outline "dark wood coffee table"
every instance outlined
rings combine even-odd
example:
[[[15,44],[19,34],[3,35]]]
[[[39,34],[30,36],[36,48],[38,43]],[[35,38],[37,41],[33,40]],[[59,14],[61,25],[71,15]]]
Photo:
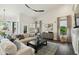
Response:
[[[37,53],[38,50],[42,47],[47,45],[47,40],[46,39],[36,40],[37,39],[27,42],[27,46],[30,46],[35,49],[35,53]]]

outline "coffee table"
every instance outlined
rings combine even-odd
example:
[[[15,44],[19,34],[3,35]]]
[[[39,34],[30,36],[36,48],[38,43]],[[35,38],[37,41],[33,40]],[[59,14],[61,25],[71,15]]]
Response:
[[[37,39],[27,42],[27,46],[30,46],[35,49],[35,53],[37,53],[38,50],[44,46],[48,45],[47,44],[47,40],[45,39],[38,40]]]

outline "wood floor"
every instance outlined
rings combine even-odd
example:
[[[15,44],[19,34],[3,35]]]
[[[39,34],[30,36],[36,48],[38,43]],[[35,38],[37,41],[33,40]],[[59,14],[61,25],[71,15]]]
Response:
[[[56,55],[76,55],[74,52],[71,42],[70,44],[68,43],[59,43],[55,42],[58,44],[58,48],[55,54]]]

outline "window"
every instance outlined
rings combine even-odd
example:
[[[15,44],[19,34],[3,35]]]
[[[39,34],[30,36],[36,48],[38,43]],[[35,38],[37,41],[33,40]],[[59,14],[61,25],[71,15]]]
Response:
[[[18,23],[17,22],[5,21],[0,21],[0,32],[4,32],[5,34],[9,34],[9,35],[13,33],[15,34],[16,32],[17,34],[18,26],[17,27]]]
[[[66,35],[67,33],[67,20],[61,20],[60,23],[60,35]]]

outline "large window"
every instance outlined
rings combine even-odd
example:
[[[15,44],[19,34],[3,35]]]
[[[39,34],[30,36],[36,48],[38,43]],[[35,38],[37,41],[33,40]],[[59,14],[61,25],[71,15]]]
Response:
[[[17,22],[5,21],[0,21],[0,33],[3,32],[6,34],[10,34],[8,35],[12,34],[16,34],[18,29],[18,27],[17,29],[18,25]]]
[[[60,35],[66,35],[67,33],[67,20],[61,20],[60,23]]]

